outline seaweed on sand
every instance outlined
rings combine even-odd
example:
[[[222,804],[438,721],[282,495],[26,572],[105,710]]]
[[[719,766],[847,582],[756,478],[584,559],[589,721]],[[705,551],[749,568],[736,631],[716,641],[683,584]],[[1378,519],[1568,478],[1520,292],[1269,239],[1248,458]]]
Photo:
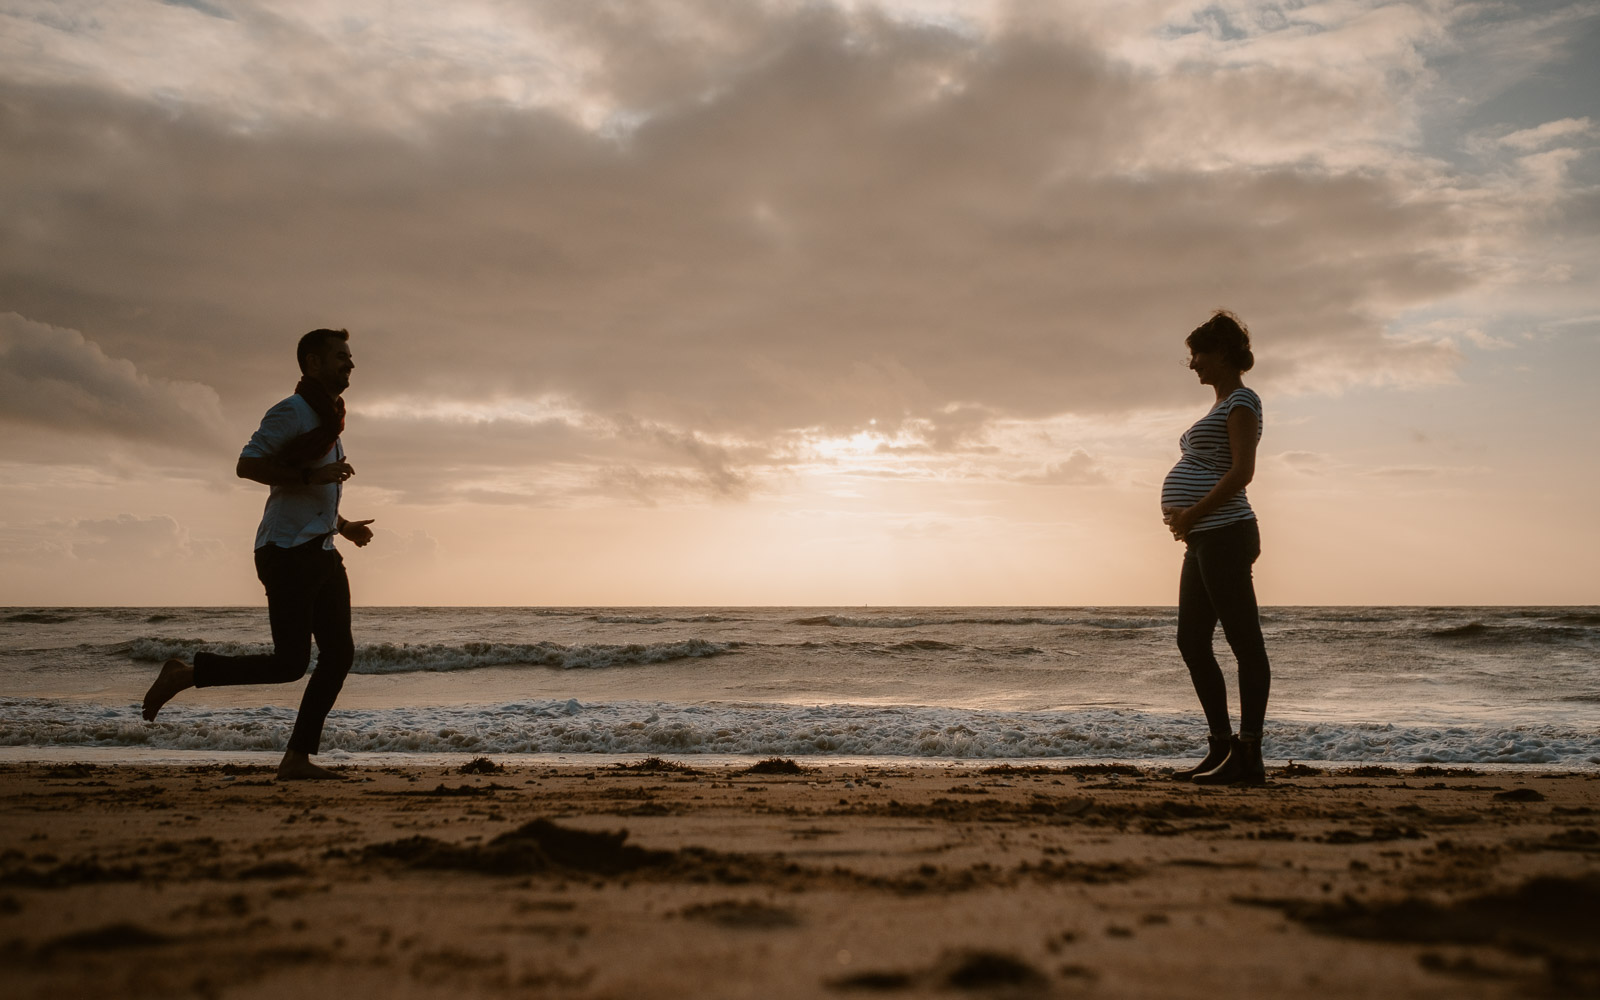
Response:
[[[762,760],[738,773],[745,774],[767,774],[796,775],[805,773],[809,770],[788,758],[773,757]]]
[[[626,763],[618,762],[611,765],[612,769],[627,772],[668,772],[689,775],[695,775],[703,773],[688,765],[678,762],[664,759],[658,756],[652,756],[639,761]]]
[[[628,831],[592,832],[559,826],[544,819],[537,819],[481,845],[457,845],[421,835],[372,845],[363,850],[363,859],[393,859],[415,868],[476,871],[491,874],[522,874],[563,869],[598,874],[618,874],[668,863],[675,857],[672,852],[650,850],[627,844]]]

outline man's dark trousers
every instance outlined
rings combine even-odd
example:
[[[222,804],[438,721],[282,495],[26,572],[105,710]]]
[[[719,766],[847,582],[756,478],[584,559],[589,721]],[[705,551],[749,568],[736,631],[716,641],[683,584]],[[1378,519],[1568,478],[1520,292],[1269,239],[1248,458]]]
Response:
[[[351,625],[350,592],[342,557],[320,537],[289,549],[268,544],[255,551],[256,571],[266,591],[274,650],[270,655],[228,656],[199,651],[194,658],[195,687],[293,682],[306,675],[314,636],[319,659],[305,690],[288,749],[307,754],[317,754],[323,726],[353,662],[354,648]]]

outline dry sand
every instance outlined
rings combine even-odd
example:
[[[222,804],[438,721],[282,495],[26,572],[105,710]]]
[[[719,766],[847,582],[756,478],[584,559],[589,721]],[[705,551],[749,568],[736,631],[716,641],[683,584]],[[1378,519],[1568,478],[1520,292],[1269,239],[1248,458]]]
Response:
[[[1600,776],[1420,769],[1288,774],[1277,768],[1263,789],[1200,789],[1127,766],[1035,769],[819,766],[791,775],[650,762],[634,767],[350,768],[347,782],[278,784],[266,767],[0,764],[0,971],[8,997],[753,997],[1068,996],[1119,998],[1600,996]]]

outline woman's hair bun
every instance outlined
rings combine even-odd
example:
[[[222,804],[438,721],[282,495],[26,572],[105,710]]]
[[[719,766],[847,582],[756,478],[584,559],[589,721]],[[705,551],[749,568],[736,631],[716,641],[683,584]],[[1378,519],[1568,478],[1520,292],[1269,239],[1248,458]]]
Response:
[[[1227,363],[1242,372],[1248,371],[1253,367],[1254,359],[1248,331],[1243,321],[1231,311],[1218,309],[1209,320],[1191,332],[1186,339],[1186,344],[1192,352],[1200,353],[1220,352]]]

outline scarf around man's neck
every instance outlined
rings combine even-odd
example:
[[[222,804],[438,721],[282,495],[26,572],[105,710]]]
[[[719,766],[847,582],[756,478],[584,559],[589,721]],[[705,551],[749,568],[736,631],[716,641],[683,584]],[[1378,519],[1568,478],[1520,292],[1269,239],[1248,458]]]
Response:
[[[302,376],[295,390],[312,408],[320,420],[318,427],[295,438],[284,447],[278,456],[279,460],[296,467],[308,467],[322,459],[331,449],[344,428],[345,406],[342,398],[332,396],[320,383]]]

